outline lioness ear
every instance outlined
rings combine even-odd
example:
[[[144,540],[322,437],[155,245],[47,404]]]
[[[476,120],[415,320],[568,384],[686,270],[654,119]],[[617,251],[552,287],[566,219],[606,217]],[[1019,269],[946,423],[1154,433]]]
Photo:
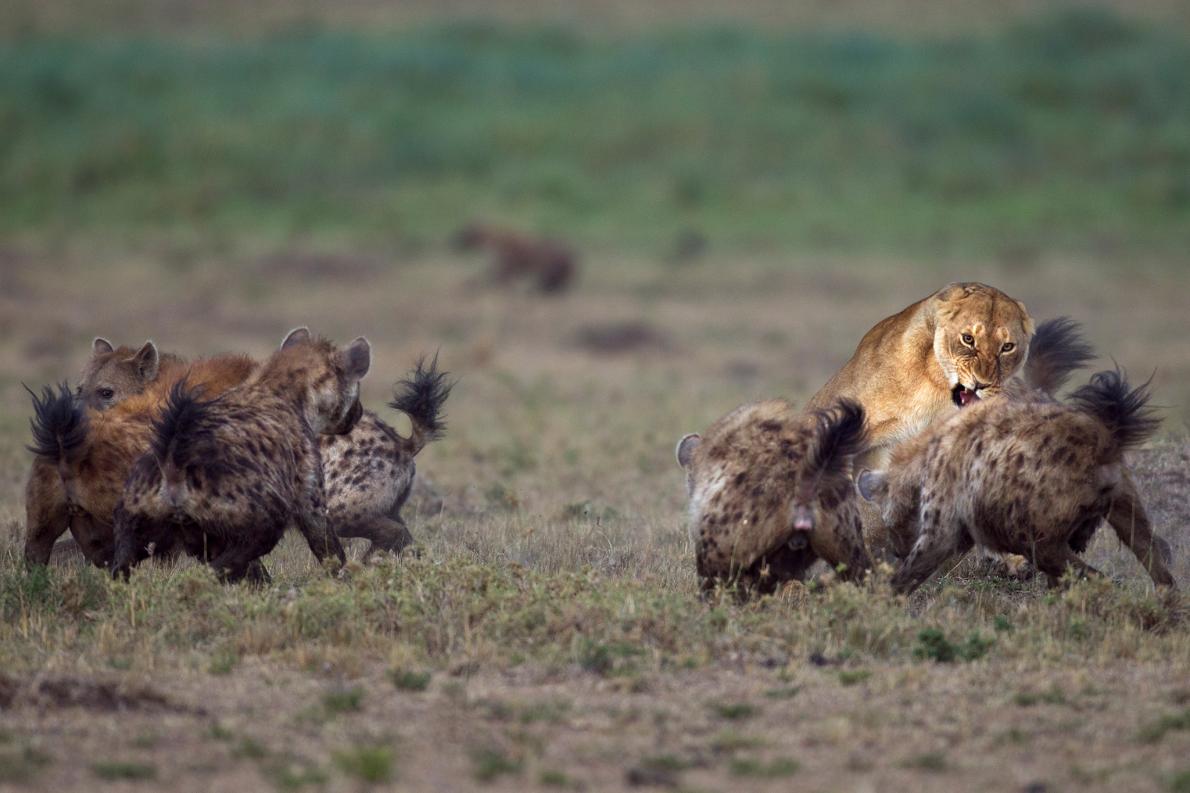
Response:
[[[297,345],[310,343],[311,339],[310,331],[307,327],[303,326],[290,331],[281,344],[280,349],[284,350]]]
[[[133,363],[141,377],[145,382],[155,380],[159,371],[159,353],[154,343],[149,339],[129,361]]]
[[[702,441],[701,436],[695,432],[684,436],[677,445],[675,451],[677,461],[682,468],[686,468],[690,465],[694,451],[698,448]]]
[[[864,469],[856,479],[858,489],[862,497],[868,501],[872,501],[887,491],[887,473],[882,471],[873,471]]]
[[[95,337],[92,344],[92,355],[95,356],[112,353],[114,351],[114,347],[111,342],[101,337]]]
[[[358,380],[364,377],[370,369],[370,343],[363,337],[358,337],[344,351],[344,356],[347,376],[352,379]]]
[[[1023,302],[1017,300],[1016,303],[1023,315],[1023,322],[1025,335],[1030,339],[1035,333],[1035,324],[1026,307]]]

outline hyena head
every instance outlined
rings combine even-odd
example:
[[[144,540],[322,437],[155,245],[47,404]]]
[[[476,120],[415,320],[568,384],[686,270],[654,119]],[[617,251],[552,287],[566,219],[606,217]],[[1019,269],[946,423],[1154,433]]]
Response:
[[[290,332],[281,345],[280,363],[305,391],[303,402],[307,422],[315,432],[326,434],[347,434],[353,429],[362,415],[362,407],[359,400],[359,384],[370,368],[370,343],[360,336],[343,350],[324,339],[314,339],[307,328],[302,327]]]
[[[105,339],[98,337],[93,341],[91,358],[84,367],[80,375],[77,399],[86,407],[102,411],[141,393],[157,378],[160,367],[160,357],[157,349],[152,341],[147,341],[138,351],[125,346],[115,347]]]

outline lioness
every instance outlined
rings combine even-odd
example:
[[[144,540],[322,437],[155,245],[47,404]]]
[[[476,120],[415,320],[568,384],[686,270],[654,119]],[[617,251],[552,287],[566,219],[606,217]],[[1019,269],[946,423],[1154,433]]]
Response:
[[[808,410],[822,410],[843,397],[857,401],[868,417],[868,449],[856,461],[857,467],[886,468],[889,448],[914,436],[939,416],[978,400],[982,392],[997,389],[1022,366],[1027,357],[1035,325],[1024,305],[995,288],[981,283],[953,283],[876,324],[861,340],[851,359],[809,400]]]

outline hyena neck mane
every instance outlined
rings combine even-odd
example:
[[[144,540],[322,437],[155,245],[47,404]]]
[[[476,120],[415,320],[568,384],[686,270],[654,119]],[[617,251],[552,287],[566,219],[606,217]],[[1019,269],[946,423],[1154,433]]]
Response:
[[[298,344],[276,351],[263,366],[252,383],[253,390],[268,392],[288,403],[309,420],[308,412],[312,388],[336,378],[338,374],[327,363],[335,358],[336,349],[328,339],[316,338],[305,344]]]

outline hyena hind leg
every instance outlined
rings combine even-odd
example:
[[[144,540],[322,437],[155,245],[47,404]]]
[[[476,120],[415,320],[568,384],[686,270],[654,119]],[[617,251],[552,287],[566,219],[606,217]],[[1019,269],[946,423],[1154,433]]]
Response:
[[[1176,582],[1167,566],[1171,561],[1169,545],[1165,540],[1153,533],[1151,523],[1130,478],[1125,474],[1113,502],[1107,519],[1120,541],[1129,548],[1148,572],[1155,584],[1176,588]]]

